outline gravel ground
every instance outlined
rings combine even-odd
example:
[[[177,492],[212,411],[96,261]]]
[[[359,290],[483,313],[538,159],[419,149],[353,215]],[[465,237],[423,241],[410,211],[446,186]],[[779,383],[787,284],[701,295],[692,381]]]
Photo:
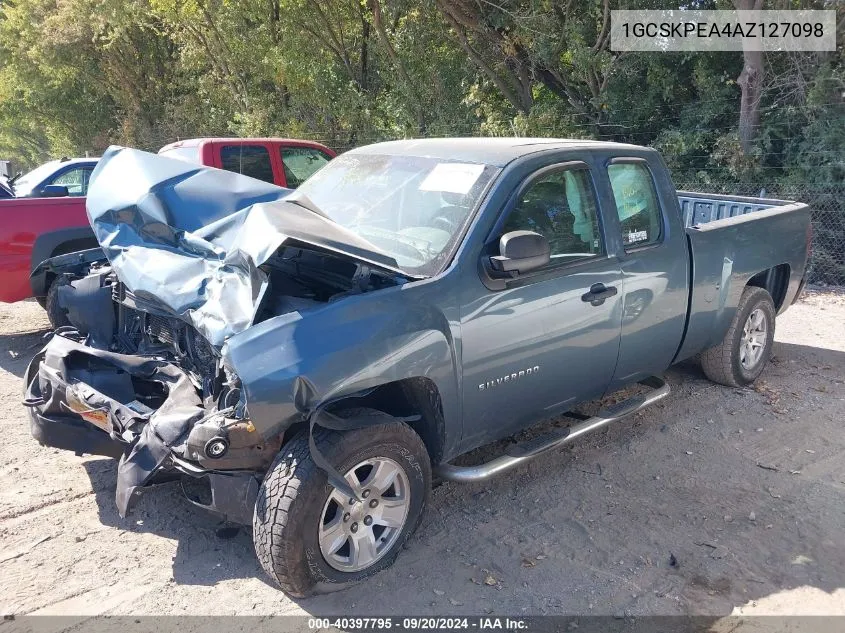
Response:
[[[422,525],[392,568],[349,590],[302,601],[292,601],[266,583],[255,559],[248,531],[224,540],[215,534],[220,523],[184,500],[176,488],[164,486],[145,493],[130,518],[119,519],[114,505],[115,461],[99,457],[82,457],[38,446],[30,436],[21,398],[21,377],[47,326],[43,311],[33,301],[0,306],[0,530],[0,612],[7,614],[385,614],[616,614],[845,613],[845,439],[842,428],[845,399],[845,294],[811,292],[779,319],[773,361],[753,388],[735,390],[708,383],[695,363],[684,363],[666,372],[673,394],[654,407],[483,485],[446,484],[436,488]]]

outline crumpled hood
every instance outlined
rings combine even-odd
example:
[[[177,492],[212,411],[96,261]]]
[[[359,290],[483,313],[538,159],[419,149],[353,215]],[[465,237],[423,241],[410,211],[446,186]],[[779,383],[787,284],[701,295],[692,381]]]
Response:
[[[351,257],[390,270],[396,270],[396,262],[367,241],[320,214],[283,199],[292,191],[241,175],[128,148],[112,147],[102,156],[93,174],[87,198],[87,210],[92,229],[119,279],[138,298],[193,325],[213,345],[222,345],[226,338],[251,326],[268,281],[260,267],[286,240],[293,239],[347,255]]]

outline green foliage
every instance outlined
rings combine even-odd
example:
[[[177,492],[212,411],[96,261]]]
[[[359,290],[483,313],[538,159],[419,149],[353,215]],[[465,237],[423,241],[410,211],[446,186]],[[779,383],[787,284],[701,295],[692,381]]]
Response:
[[[831,53],[767,53],[759,125],[753,146],[744,150],[738,134],[742,53],[617,53],[609,46],[609,11],[614,8],[657,8],[678,6],[668,0],[494,0],[0,0],[0,156],[25,169],[57,155],[97,155],[113,142],[153,150],[179,138],[202,136],[287,136],[317,139],[339,150],[384,139],[418,136],[504,135],[593,138],[651,145],[661,150],[680,186],[755,195],[763,188],[771,195],[804,199],[815,207],[814,280],[845,284],[845,69],[841,49]],[[821,0],[789,1],[805,8],[837,7],[841,31],[845,6]],[[732,8],[731,0],[694,0],[695,8]]]
[[[743,151],[737,137],[741,53],[620,54],[609,49],[609,11],[622,5],[621,0],[589,0],[565,3],[549,0],[207,0],[0,0],[0,154],[26,168],[51,156],[99,153],[112,142],[154,149],[178,138],[207,135],[286,135],[318,139],[340,149],[394,137],[475,134],[586,137],[654,145],[662,150],[678,178],[706,183],[725,179],[842,182],[845,139],[842,53],[768,54],[761,126],[753,150]],[[656,8],[673,5],[666,0],[628,0],[624,8]],[[695,6],[728,8],[730,2],[701,0]]]

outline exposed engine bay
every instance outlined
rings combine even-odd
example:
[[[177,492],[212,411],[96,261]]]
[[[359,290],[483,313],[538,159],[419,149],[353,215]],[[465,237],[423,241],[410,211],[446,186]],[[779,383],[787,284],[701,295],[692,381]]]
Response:
[[[33,434],[44,443],[85,453],[100,453],[120,457],[116,497],[119,510],[124,516],[141,487],[186,477],[210,479],[210,498],[198,503],[242,523],[249,518],[236,516],[236,509],[243,506],[243,496],[256,493],[261,476],[279,451],[284,434],[263,438],[249,419],[249,406],[240,380],[221,353],[188,322],[163,310],[153,297],[138,296],[122,283],[109,263],[102,260],[61,274],[57,298],[71,325],[57,330],[52,340],[33,361],[27,376],[26,403],[33,411]],[[257,323],[294,312],[305,312],[345,297],[397,285],[401,278],[353,259],[317,248],[283,245],[259,267],[267,282],[252,323]],[[69,436],[66,445],[55,436],[69,425],[96,426],[95,434]]]

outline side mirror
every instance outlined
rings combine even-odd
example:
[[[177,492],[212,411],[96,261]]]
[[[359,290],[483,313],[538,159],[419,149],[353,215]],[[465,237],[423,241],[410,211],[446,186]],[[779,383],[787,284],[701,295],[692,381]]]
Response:
[[[501,236],[499,244],[499,255],[490,257],[490,263],[493,270],[501,272],[522,274],[546,265],[550,260],[550,246],[548,240],[543,236],[534,232],[522,230],[507,233]]]
[[[69,196],[69,191],[67,187],[62,185],[57,185],[51,184],[43,187],[40,191],[40,197],[65,197]]]

